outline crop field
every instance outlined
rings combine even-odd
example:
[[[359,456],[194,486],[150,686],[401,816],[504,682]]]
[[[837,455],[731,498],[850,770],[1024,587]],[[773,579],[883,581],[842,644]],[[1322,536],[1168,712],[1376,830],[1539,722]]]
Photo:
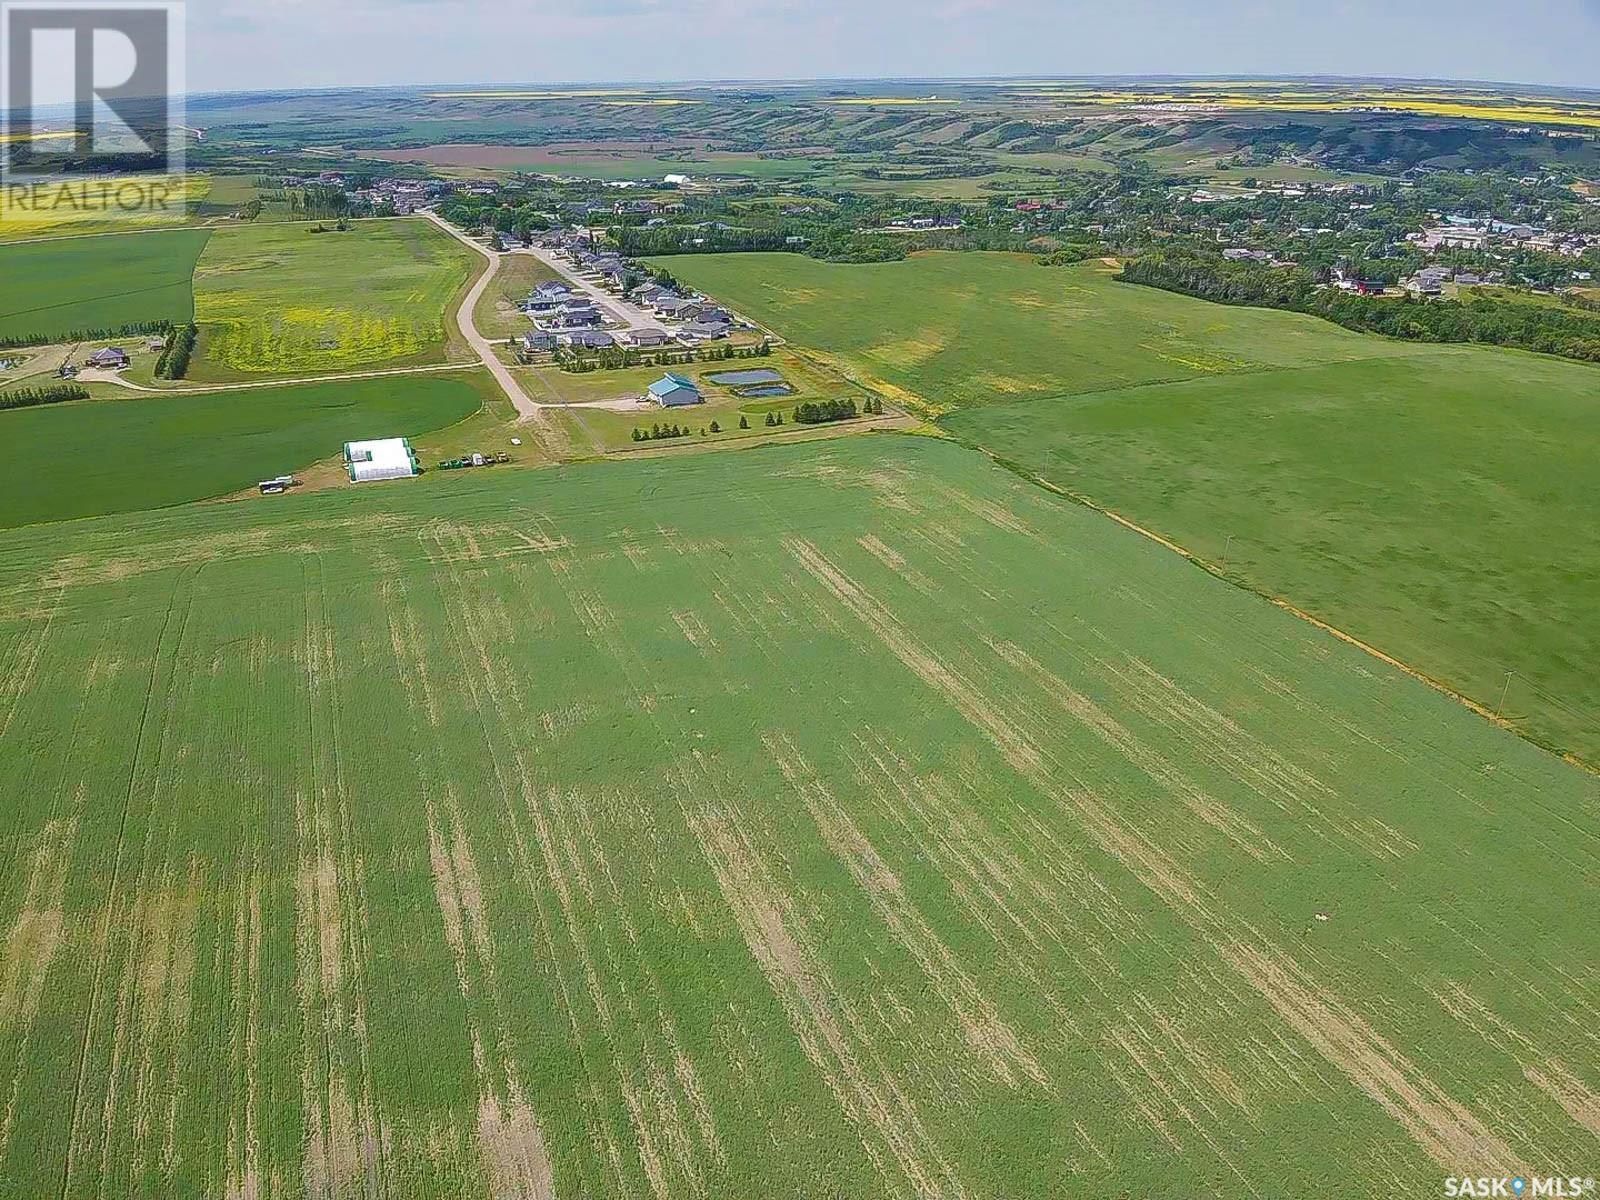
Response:
[[[0,440],[7,452],[6,470],[0,474],[0,528],[152,508],[238,492],[263,479],[339,455],[345,441],[368,437],[415,436],[453,424],[479,411],[493,387],[485,373],[454,372],[186,395],[142,395],[135,398],[85,401],[0,412]]]
[[[177,230],[110,236],[67,238],[0,246],[0,338],[38,337],[43,342],[77,331],[115,327],[147,321],[190,321],[194,310],[191,276],[210,235],[204,230]]]
[[[164,179],[175,208],[169,213],[103,215],[108,204],[115,204],[119,188],[132,180],[94,176],[33,191],[0,190],[0,244],[12,241],[156,229],[183,224],[194,206],[205,200],[212,182],[209,176],[192,174]]]
[[[672,272],[796,340],[826,350],[850,372],[941,418],[951,432],[1175,540],[1245,582],[1353,633],[1492,709],[1505,696],[1507,715],[1532,738],[1600,762],[1600,694],[1591,665],[1600,653],[1600,551],[1592,486],[1596,369],[1523,353],[1393,343],[1292,314],[1222,306],[1112,281],[1098,264],[1046,269],[1012,256],[923,255],[899,264],[840,267],[791,256],[677,257]]]
[[[1117,1186],[1138,1197],[1431,1194],[1446,1174],[1553,1170],[1594,1160],[1600,1123],[1600,982],[1590,904],[1600,875],[1600,783],[1393,670],[1114,525],[943,441],[890,437],[470,478],[140,515],[0,534],[0,768],[7,794],[0,913],[7,949],[0,986],[0,1190],[9,1195],[1050,1197]]]
[[[195,311],[203,330],[189,378],[222,382],[273,374],[306,374],[379,365],[387,367],[444,361],[448,339],[445,314],[480,262],[471,251],[421,218],[355,222],[348,230],[314,233],[309,224],[255,225],[216,231],[195,270]]]
[[[1018,255],[938,252],[884,264],[837,265],[788,254],[688,255],[659,260],[676,276],[800,344],[826,351],[856,377],[922,411],[937,414],[949,409],[1307,363],[1412,354],[1416,348],[1350,333],[1314,318],[1263,310],[1223,307],[1160,291],[1118,284],[1110,277],[1114,269],[1099,261],[1063,268],[1039,268],[1031,258]]]
[[[1504,698],[1506,715],[1541,742],[1600,764],[1600,500],[1592,466],[1600,457],[1600,369],[1528,354],[1452,347],[1405,359],[1380,359],[1134,389],[956,413],[944,421],[952,431],[1178,541],[1250,586],[1282,596],[1492,707]]]

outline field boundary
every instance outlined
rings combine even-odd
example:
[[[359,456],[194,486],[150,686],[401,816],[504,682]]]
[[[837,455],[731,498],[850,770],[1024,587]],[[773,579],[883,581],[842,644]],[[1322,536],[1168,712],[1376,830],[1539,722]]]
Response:
[[[1227,575],[1222,568],[1174,541],[1080,494],[1040,477],[1014,461],[1003,457],[981,446],[957,440],[958,444],[977,450],[990,460],[1023,480],[1102,515],[1179,556],[1223,582],[1263,599],[1318,629],[1421,682],[1507,732],[1591,774],[1600,775],[1600,766],[1569,752],[1555,750],[1532,737],[1509,720],[1458,690],[1277,595],[1251,586]]]

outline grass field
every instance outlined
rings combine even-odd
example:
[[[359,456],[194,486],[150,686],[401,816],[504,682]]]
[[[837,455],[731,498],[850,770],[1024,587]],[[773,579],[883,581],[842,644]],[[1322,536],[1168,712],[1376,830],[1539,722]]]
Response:
[[[187,396],[171,395],[79,402],[0,412],[0,442],[7,450],[6,470],[0,474],[0,527],[154,508],[240,491],[263,479],[341,454],[343,442],[359,438],[420,435],[452,424],[477,412],[494,390],[486,375],[466,372],[298,385]]]
[[[1600,988],[1591,903],[1600,875],[1600,784],[1395,671],[1105,520],[936,439],[852,438],[817,446],[446,479],[0,533],[0,765],[9,795],[1,871],[0,1190],[9,1195],[175,1195],[1049,1197],[1090,1191],[1152,1197],[1433,1195],[1446,1174],[1576,1169],[1594,1160],[1600,1085]]]
[[[480,262],[470,250],[419,218],[356,222],[348,230],[313,233],[310,224],[255,225],[216,231],[195,271],[195,309],[202,331],[190,379],[223,382],[266,374],[295,375],[377,366],[402,366],[444,361],[448,339],[445,314]]]
[[[1600,459],[1600,369],[1532,355],[1471,349],[1440,349],[1433,353],[1094,394],[952,414],[945,422],[956,433],[1169,536],[1255,588],[1281,595],[1492,707],[1504,696],[1507,714],[1542,742],[1600,764],[1600,504],[1592,465]]]
[[[542,282],[560,278],[559,274],[530,254],[507,254],[501,257],[499,270],[474,307],[474,322],[480,333],[489,338],[503,338],[521,335],[535,328],[530,319],[518,309],[518,304],[527,298],[533,287]]]
[[[1413,353],[1413,348],[1356,335],[1311,317],[1212,305],[1160,291],[1116,284],[1110,267],[1098,261],[1067,268],[1042,268],[1023,255],[940,253],[918,254],[903,262],[842,266],[787,254],[691,255],[661,260],[674,274],[796,342],[828,352],[859,378],[926,412],[1270,367]]]
[[[673,258],[672,271],[786,335],[832,353],[846,368],[936,413],[952,431],[1178,541],[1248,583],[1352,632],[1492,709],[1505,694],[1508,714],[1534,738],[1600,763],[1600,693],[1591,664],[1600,660],[1600,553],[1592,470],[1598,370],[1538,356],[1398,343],[1356,334],[1298,315],[1221,306],[1112,281],[1097,264],[1050,270],[1007,256],[945,254],[880,266],[830,266],[794,256]]]
[[[0,246],[0,338],[32,337],[46,342],[80,330],[116,327],[146,321],[189,321],[194,313],[191,276],[211,234],[199,229],[73,238]]]

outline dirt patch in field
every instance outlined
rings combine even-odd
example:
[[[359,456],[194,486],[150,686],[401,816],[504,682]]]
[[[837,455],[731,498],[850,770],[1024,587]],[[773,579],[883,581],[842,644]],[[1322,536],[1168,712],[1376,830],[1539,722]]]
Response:
[[[1261,948],[1236,942],[1221,948],[1222,955],[1268,1002],[1283,1019],[1395,1120],[1443,1169],[1505,1171],[1518,1162],[1513,1150],[1466,1108],[1449,1097],[1360,1017],[1303,975],[1291,961]]]
[[[477,1139],[492,1198],[496,1200],[552,1200],[555,1194],[554,1179],[543,1133],[535,1114],[518,1090],[514,1090],[504,1105],[491,1093],[480,1098]]]

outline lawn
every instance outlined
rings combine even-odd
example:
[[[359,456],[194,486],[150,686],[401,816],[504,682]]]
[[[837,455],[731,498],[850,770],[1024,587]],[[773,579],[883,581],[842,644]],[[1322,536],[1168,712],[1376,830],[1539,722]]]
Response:
[[[861,379],[927,412],[1303,363],[1410,354],[1414,348],[1353,334],[1312,317],[1250,309],[1226,308],[1167,293],[1115,283],[1111,268],[1097,261],[1066,268],[1043,268],[1022,255],[939,252],[884,264],[836,265],[788,254],[690,255],[659,260],[677,277],[800,344],[830,353]]]
[[[7,782],[0,920],[8,934],[0,1015],[0,1190],[9,1195],[769,1196],[1046,1198],[1106,1191],[1148,1197],[1433,1195],[1446,1175],[1581,1168],[1595,1153],[1594,890],[1600,879],[1600,783],[1269,604],[947,442],[887,437],[535,471],[487,472],[245,504],[211,505],[0,534],[0,770]]]
[[[1291,601],[1493,708],[1505,698],[1506,712],[1530,736],[1600,764],[1600,501],[1593,465],[1600,460],[1600,369],[1527,354],[1453,347],[1403,359],[1376,359],[970,410],[944,419],[951,431],[1178,541],[1250,586]]]
[[[492,388],[486,377],[466,372],[267,388],[186,396],[168,395],[78,402],[0,412],[0,442],[7,450],[6,470],[0,476],[0,527],[162,507],[247,489],[259,480],[340,455],[344,441],[369,437],[415,436],[450,425],[479,411]]]
[[[474,321],[478,331],[488,338],[497,339],[517,336],[534,329],[533,322],[517,308],[538,283],[562,277],[531,254],[508,254],[501,257],[499,270],[474,307]]]
[[[444,362],[448,343],[447,313],[482,261],[473,252],[419,217],[354,222],[348,230],[314,233],[312,224],[258,224],[216,231],[195,270],[195,312],[202,327],[198,350],[188,376],[191,380],[226,382],[269,375],[291,375]]]
[[[211,235],[201,229],[56,239],[0,246],[0,339],[28,338],[33,343],[53,342],[74,333],[163,320],[183,323],[193,318],[194,304],[191,279],[197,262]]]
[[[780,348],[769,357],[583,373],[568,373],[552,366],[518,371],[534,399],[571,406],[554,416],[571,430],[573,445],[600,453],[662,446],[661,441],[636,443],[631,436],[636,427],[647,431],[653,424],[676,425],[696,431],[707,429],[706,440],[727,440],[760,436],[768,431],[764,423],[767,412],[784,412],[786,421],[796,403],[850,397],[861,408],[869,393],[825,365]],[[622,410],[588,406],[595,403],[639,396],[668,369],[697,382],[705,403],[667,411],[655,405],[640,405]],[[714,385],[707,377],[733,371],[766,367],[777,370],[796,391],[782,399],[740,397],[733,388]],[[713,420],[721,427],[716,435],[708,430]],[[749,429],[738,427],[741,416],[748,421]]]

